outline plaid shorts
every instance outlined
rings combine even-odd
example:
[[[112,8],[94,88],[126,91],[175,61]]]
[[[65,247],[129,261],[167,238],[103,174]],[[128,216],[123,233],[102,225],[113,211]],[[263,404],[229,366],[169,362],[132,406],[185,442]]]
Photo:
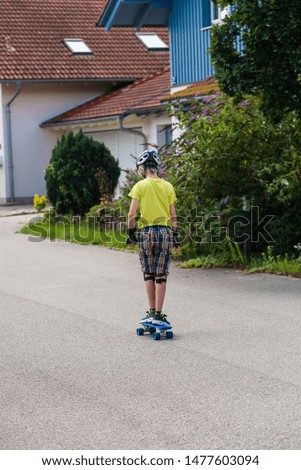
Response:
[[[139,230],[138,238],[139,244],[139,256],[142,270],[144,273],[153,274],[156,276],[163,274],[168,276],[168,271],[171,259],[172,245],[172,231],[170,227],[157,225],[158,226],[148,226]]]

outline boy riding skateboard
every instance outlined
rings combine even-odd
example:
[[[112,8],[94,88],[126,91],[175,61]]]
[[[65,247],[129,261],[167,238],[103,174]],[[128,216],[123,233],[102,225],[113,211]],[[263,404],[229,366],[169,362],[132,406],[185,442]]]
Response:
[[[128,235],[127,244],[132,245],[139,244],[139,255],[141,267],[144,277],[149,306],[146,316],[141,319],[140,323],[148,323],[161,326],[171,326],[162,310],[166,291],[166,286],[171,258],[172,246],[179,252],[180,248],[177,231],[177,220],[175,206],[176,195],[173,186],[168,182],[158,176],[160,165],[160,158],[156,150],[146,150],[138,157],[137,166],[139,172],[144,179],[135,184],[129,194],[132,199],[128,215]],[[136,236],[135,217],[139,205],[141,215],[138,224],[138,240]]]

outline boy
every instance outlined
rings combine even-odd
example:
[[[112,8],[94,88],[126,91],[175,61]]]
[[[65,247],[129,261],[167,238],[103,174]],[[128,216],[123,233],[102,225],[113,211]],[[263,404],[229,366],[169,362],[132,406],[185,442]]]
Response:
[[[128,216],[128,235],[127,244],[134,245],[139,243],[139,255],[141,266],[144,276],[149,307],[145,317],[139,323],[150,322],[156,325],[170,325],[166,317],[162,312],[169,266],[171,258],[172,245],[179,253],[180,247],[178,240],[176,211],[174,205],[176,198],[175,191],[171,184],[158,176],[160,165],[160,158],[156,150],[147,150],[138,157],[137,167],[144,180],[138,182],[132,189],[129,194],[132,200]],[[138,241],[135,234],[135,217],[139,204],[141,216],[139,222]]]

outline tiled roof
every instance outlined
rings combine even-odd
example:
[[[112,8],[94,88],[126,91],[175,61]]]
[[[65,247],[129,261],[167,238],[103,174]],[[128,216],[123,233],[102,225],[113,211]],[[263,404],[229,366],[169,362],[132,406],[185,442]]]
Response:
[[[186,98],[209,94],[211,92],[219,90],[218,84],[213,77],[207,79],[193,84],[184,89],[174,93],[166,95],[163,99],[167,101],[167,100],[171,100],[181,98]]]
[[[161,69],[169,64],[169,51],[148,51],[138,39],[134,28],[113,28],[109,33],[96,25],[108,0],[1,0],[0,59],[0,80],[59,80],[63,79],[76,80],[80,79],[119,80],[133,80],[145,77]],[[92,51],[94,55],[73,55],[65,45],[62,40],[71,38],[82,39]],[[145,30],[156,32],[168,44],[168,32],[166,28],[153,27]]]
[[[126,114],[136,113],[159,108],[162,106],[161,101],[163,97],[170,91],[170,71],[169,67],[161,71],[137,82],[114,92],[103,95],[87,102],[82,105],[72,109],[67,112],[45,122],[41,126],[46,127],[50,125],[79,121],[89,121],[107,117],[118,116]]]

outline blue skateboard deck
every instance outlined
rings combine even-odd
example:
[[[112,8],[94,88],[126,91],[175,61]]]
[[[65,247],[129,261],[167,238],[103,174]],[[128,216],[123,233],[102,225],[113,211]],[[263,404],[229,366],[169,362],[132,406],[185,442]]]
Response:
[[[164,331],[165,330],[171,330],[172,328],[172,326],[156,325],[152,323],[148,323],[144,322],[143,323],[139,323],[143,326],[143,325],[148,327],[153,328]]]
[[[163,337],[170,339],[173,337],[172,326],[154,325],[156,324],[150,323],[146,323],[142,322],[144,323],[140,323],[142,327],[137,329],[136,331],[138,336],[143,336],[145,332],[146,333],[149,333],[153,335],[153,339],[155,340],[159,340]]]

